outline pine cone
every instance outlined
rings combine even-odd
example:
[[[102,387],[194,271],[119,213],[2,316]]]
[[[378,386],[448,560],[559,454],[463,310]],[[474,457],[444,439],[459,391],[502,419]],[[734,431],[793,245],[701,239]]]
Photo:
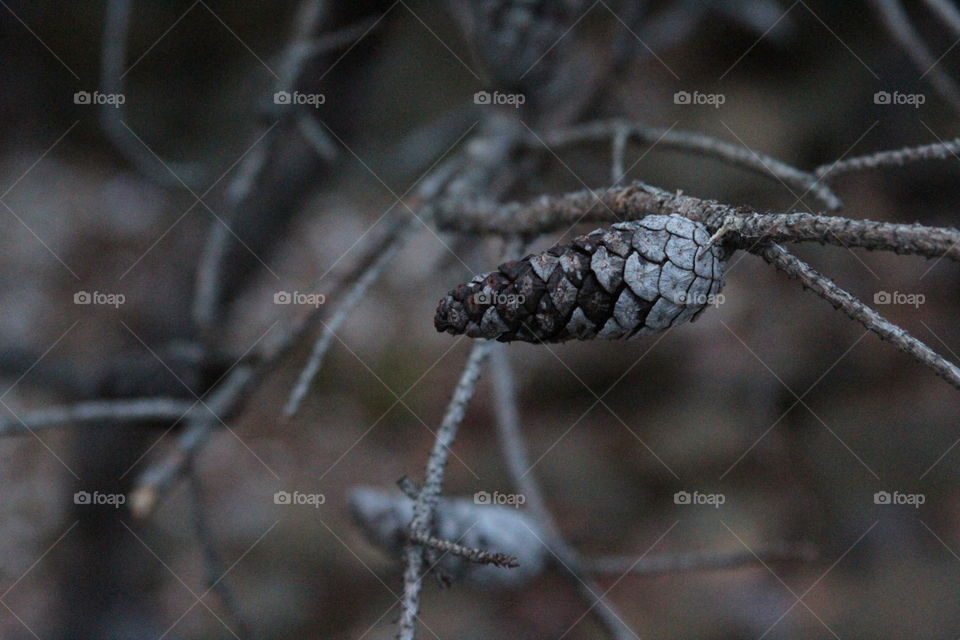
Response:
[[[556,246],[543,253],[503,264],[496,271],[475,277],[471,282],[460,285],[440,301],[435,318],[436,330],[501,341],[556,342],[577,339],[637,337],[650,334],[695,318],[721,289],[724,266],[721,247],[707,247],[710,235],[704,226],[677,214],[648,216],[640,220],[614,224],[609,230],[599,229],[577,238],[570,245]]]

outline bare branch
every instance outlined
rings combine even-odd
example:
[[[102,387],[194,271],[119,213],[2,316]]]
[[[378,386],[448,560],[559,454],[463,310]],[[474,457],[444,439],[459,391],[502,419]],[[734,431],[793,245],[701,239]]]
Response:
[[[196,167],[178,167],[174,177],[136,137],[129,127],[122,120],[125,109],[119,104],[101,103],[98,110],[101,127],[115,149],[138,171],[147,178],[167,187],[182,188],[180,178],[191,184],[197,182]],[[104,94],[125,95],[125,84],[124,79],[132,4],[132,0],[108,0],[106,7],[105,21],[100,64],[100,89]]]
[[[891,251],[900,254],[912,254],[925,256],[929,258],[946,257],[960,262],[960,232],[956,229],[929,227],[917,224],[900,224],[815,215],[804,213],[786,214],[756,214],[745,216],[731,216],[723,222],[727,228],[736,232],[745,240],[764,239],[773,242],[806,242],[810,241],[847,247],[856,247],[872,250]]]
[[[477,564],[482,564],[505,568],[514,568],[520,566],[517,558],[508,554],[497,552],[492,552],[468,547],[419,532],[414,532],[409,539],[416,543],[444,553],[449,553]]]
[[[822,183],[817,176],[803,171],[743,146],[733,144],[700,133],[659,128],[617,120],[593,122],[547,133],[542,138],[549,148],[611,139],[616,140],[617,136],[624,135],[657,149],[670,149],[695,153],[717,159],[733,166],[739,167],[763,176],[779,180],[803,193],[809,191],[829,210],[837,210],[843,205],[827,184]],[[543,144],[530,133],[527,143],[532,149],[543,149]]]
[[[358,303],[362,300],[370,286],[379,279],[383,272],[406,242],[407,238],[418,223],[416,217],[411,215],[408,221],[392,237],[373,262],[356,281],[329,321],[323,324],[323,330],[313,346],[312,351],[285,403],[282,414],[284,419],[288,420],[296,414],[322,364],[326,354],[336,337],[336,333],[351,314]]]
[[[951,4],[948,0],[925,0],[928,7],[935,12],[948,27],[953,31],[956,36],[960,37],[960,12],[955,5]]]
[[[192,310],[193,318],[203,338],[209,342],[220,314],[221,297],[223,286],[223,270],[230,239],[234,236],[230,229],[238,222],[240,205],[251,195],[254,185],[265,168],[272,149],[277,130],[276,123],[262,133],[245,155],[227,189],[227,200],[228,214],[225,221],[218,219],[212,221],[198,264]],[[289,90],[299,77],[303,66],[309,56],[304,53],[310,49],[313,33],[324,14],[324,3],[320,0],[302,0],[295,18],[291,38],[284,51],[280,75],[274,87],[276,91]],[[284,114],[293,114],[295,110],[287,109]]]
[[[960,111],[960,90],[954,80],[941,69],[936,66],[938,62],[911,23],[902,3],[898,0],[871,0],[874,7],[880,14],[884,24],[892,37],[921,73],[921,77],[929,76],[930,82],[937,90],[956,110]]]
[[[821,165],[814,172],[818,177],[826,181],[832,181],[838,176],[853,172],[869,170],[886,167],[897,167],[925,160],[958,158],[960,151],[960,137],[949,141],[913,147],[908,147],[896,150],[881,151],[861,156],[854,157],[834,163]]]
[[[188,473],[190,505],[193,526],[203,558],[208,591],[216,591],[237,629],[240,638],[252,638],[251,627],[243,614],[235,594],[224,578],[229,571],[216,549],[214,536],[210,526],[204,504],[201,482],[192,464]]]
[[[0,436],[11,435],[24,435],[41,428],[78,423],[100,422],[105,423],[115,423],[149,421],[178,421],[188,415],[196,404],[177,398],[153,398],[92,401],[22,413],[14,418],[0,421]]]
[[[478,341],[473,347],[439,428],[426,468],[425,479],[414,505],[413,517],[409,529],[411,538],[430,531],[432,519],[439,499],[449,451],[455,440],[459,426],[464,418],[467,406],[475,391],[482,365],[490,353],[493,344],[485,341]],[[399,640],[414,640],[416,631],[416,620],[419,609],[422,584],[423,556],[421,547],[412,541],[405,548],[404,592],[402,598],[402,609],[398,636]]]
[[[539,485],[531,471],[532,467],[521,429],[516,393],[516,384],[505,345],[496,344],[491,362],[494,400],[500,449],[514,484],[526,500],[529,512],[535,523],[544,533],[546,540],[541,541],[555,557],[574,583],[585,602],[590,606],[590,610],[613,638],[620,640],[635,640],[636,636],[626,625],[621,614],[602,596],[604,592],[589,574],[576,550],[566,541],[547,505]]]
[[[155,461],[137,477],[131,492],[131,511],[135,517],[141,518],[150,515],[166,491],[180,475],[186,471],[191,460],[200,447],[209,437],[219,420],[226,419],[238,410],[240,401],[248,397],[252,384],[256,379],[254,368],[247,364],[238,364],[209,395],[209,401],[203,402],[216,417],[208,415],[189,420],[185,427],[178,435],[171,449],[161,458]]]
[[[494,206],[463,207],[457,211],[444,211],[437,216],[437,224],[441,229],[471,234],[516,235],[529,238],[581,223],[594,222],[612,222],[638,219],[648,215],[677,213],[703,224],[712,231],[717,230],[727,216],[740,214],[745,215],[755,212],[745,207],[735,207],[710,200],[705,200],[667,191],[638,182],[622,188],[594,191],[589,189],[557,196],[543,196],[529,203],[516,203]]]
[[[410,216],[404,221],[393,225],[390,232],[384,236],[381,244],[375,247],[370,260],[345,296],[336,313],[326,324],[321,322],[317,313],[313,316],[323,324],[323,330],[315,342],[307,362],[289,395],[283,410],[283,418],[288,420],[296,414],[322,364],[326,354],[336,337],[336,332],[361,300],[369,288],[382,274],[391,261],[405,244],[409,236],[421,223],[425,224],[433,218],[434,207],[429,204],[448,184],[462,167],[461,157],[455,156],[431,171],[423,178],[415,198],[421,205],[413,204],[419,211],[410,210]]]
[[[804,213],[779,214],[761,213],[746,207],[739,207],[669,192],[641,183],[635,183],[626,187],[599,191],[585,190],[557,196],[544,196],[528,204],[515,203],[497,206],[466,208],[457,216],[447,215],[438,218],[438,225],[442,228],[476,234],[521,235],[528,238],[580,223],[632,220],[651,215],[677,213],[703,224],[712,231],[720,229],[738,231],[743,242],[733,244],[747,249],[755,239],[764,238],[774,241],[807,242],[812,241],[842,246],[960,260],[960,233],[957,229],[908,224],[886,223]]]
[[[812,548],[807,545],[784,545],[755,551],[749,550],[723,553],[708,551],[654,554],[648,555],[639,560],[631,556],[599,558],[586,561],[587,568],[592,572],[622,575],[626,573],[635,576],[653,576],[694,571],[709,571],[735,569],[753,566],[759,567],[769,563],[800,562],[810,562],[816,558],[816,554]]]
[[[764,243],[752,248],[751,252],[757,254],[789,276],[800,280],[803,285],[861,324],[935,372],[956,388],[960,389],[960,369],[904,330],[890,322],[856,298],[836,285],[833,281],[821,274],[776,243]]]

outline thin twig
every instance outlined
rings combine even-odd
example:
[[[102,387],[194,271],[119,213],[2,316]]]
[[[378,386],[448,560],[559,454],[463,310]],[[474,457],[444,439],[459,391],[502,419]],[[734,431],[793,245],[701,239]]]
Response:
[[[821,274],[776,243],[762,243],[750,250],[789,276],[800,280],[803,285],[861,324],[935,372],[956,388],[960,389],[960,369],[904,330],[890,322],[849,293],[837,286],[832,280]]]
[[[473,347],[439,428],[427,464],[424,481],[414,506],[414,515],[410,525],[410,537],[414,538],[430,531],[434,511],[439,500],[448,456],[469,403],[474,394],[482,366],[492,347],[492,343],[480,340]],[[423,555],[422,548],[415,542],[409,542],[405,549],[404,591],[401,602],[402,608],[398,636],[399,640],[414,640],[422,585]]]
[[[585,564],[590,571],[597,573],[612,573],[619,576],[625,573],[634,576],[653,576],[694,571],[710,571],[732,569],[754,566],[760,567],[769,563],[796,562],[809,562],[817,558],[813,549],[806,545],[787,545],[777,548],[728,552],[714,552],[710,551],[651,554],[639,560],[630,556],[599,558],[587,560]]]
[[[38,429],[53,426],[95,422],[104,423],[135,423],[147,421],[169,421],[182,419],[194,408],[195,403],[179,399],[158,397],[154,398],[106,400],[81,402],[76,404],[25,412],[12,419],[0,421],[0,436],[28,434]]]
[[[960,153],[960,137],[953,140],[895,150],[882,151],[846,159],[838,162],[821,165],[813,172],[823,180],[829,182],[841,175],[853,172],[869,170],[886,167],[895,167],[904,166],[915,162],[934,159],[940,160],[954,158]]]
[[[635,640],[636,636],[626,625],[621,614],[602,596],[604,592],[589,574],[576,550],[566,541],[546,503],[536,478],[531,471],[532,467],[521,430],[516,391],[516,383],[505,345],[497,344],[493,352],[491,360],[494,404],[500,449],[511,477],[519,492],[525,497],[528,513],[545,533],[548,539],[544,542],[573,580],[579,592],[590,607],[592,612],[612,637],[618,640]]]
[[[226,195],[228,213],[225,220],[215,218],[212,222],[198,264],[192,308],[192,315],[202,338],[207,342],[212,342],[221,313],[221,296],[223,284],[223,267],[232,234],[231,229],[236,223],[241,205],[251,195],[254,185],[266,166],[273,148],[278,129],[276,123],[260,135],[260,139],[243,158],[227,188]],[[309,47],[315,30],[324,13],[324,2],[320,0],[303,0],[300,5],[294,23],[292,36],[284,52],[280,75],[274,87],[274,91],[287,90],[296,82],[307,59],[303,52]],[[295,110],[286,109],[283,113],[291,117]]]
[[[599,191],[587,190],[556,196],[544,196],[530,203],[516,203],[487,207],[464,207],[457,217],[449,216],[438,218],[438,226],[449,229],[457,228],[469,233],[532,237],[581,222],[608,222],[639,219],[647,215],[677,213],[702,223],[713,233],[721,228],[740,232],[742,248],[748,248],[759,238],[775,241],[804,242],[812,241],[847,247],[854,247],[960,260],[960,233],[957,229],[908,224],[887,223],[805,213],[775,214],[758,212],[746,207],[739,207],[665,191],[639,182],[623,188]]]
[[[896,42],[921,73],[921,77],[929,76],[930,82],[944,98],[950,102],[954,109],[960,111],[960,89],[952,78],[937,66],[938,62],[911,23],[902,3],[898,0],[871,0],[874,7],[880,14],[886,28]]]
[[[414,197],[415,202],[408,218],[401,222],[394,224],[382,243],[371,256],[371,260],[349,290],[335,313],[328,322],[323,323],[323,329],[314,344],[309,357],[286,401],[282,413],[283,420],[288,420],[296,414],[322,364],[326,354],[336,337],[336,333],[369,289],[383,273],[396,255],[403,247],[411,234],[420,224],[426,224],[433,219],[434,207],[430,204],[455,177],[462,166],[462,158],[457,155],[437,166],[424,177]]]
[[[312,334],[322,322],[322,311],[317,309],[299,323],[287,323],[277,330],[275,340],[265,340],[256,354],[243,359],[228,375],[221,386],[232,391],[222,393],[220,412],[229,415],[239,414],[258,382],[264,380],[301,342],[304,336]],[[191,421],[178,437],[174,447],[152,462],[137,480],[132,503],[140,507],[134,512],[141,517],[148,515],[177,479],[185,472],[187,463],[196,454],[219,424],[218,420],[212,419]],[[398,231],[410,221],[405,220],[390,225],[382,236],[368,245],[354,269],[334,284],[328,297],[335,299],[370,271],[388,248],[394,244]],[[425,197],[433,197],[462,166],[461,158],[455,157],[439,166],[424,179],[419,193]]]
[[[671,149],[696,153],[717,159],[763,176],[781,180],[788,185],[803,192],[809,191],[829,210],[839,209],[842,205],[840,199],[814,175],[791,166],[767,155],[761,154],[741,145],[732,144],[714,137],[694,132],[666,129],[618,120],[597,121],[549,132],[543,136],[543,141],[551,148],[573,144],[611,139],[624,135],[655,148]],[[543,148],[543,144],[531,134],[527,143],[533,148]]]
[[[206,415],[189,420],[183,430],[178,434],[173,446],[164,456],[150,464],[135,480],[130,499],[131,511],[135,517],[141,518],[151,514],[161,498],[177,478],[187,470],[190,462],[202,444],[208,439],[216,424],[238,412],[243,403],[249,396],[256,378],[254,368],[247,364],[238,364],[217,387],[210,391],[209,399],[203,402],[216,417]]]
[[[100,92],[117,96],[123,96],[121,104],[102,103],[98,109],[100,124],[107,138],[118,152],[141,174],[159,184],[167,187],[182,188],[181,178],[188,184],[197,182],[196,170],[176,169],[177,177],[171,174],[136,137],[123,121],[127,99],[124,79],[132,4],[132,0],[108,0],[106,7],[104,33],[101,49],[100,70]]]
[[[329,321],[323,324],[323,330],[314,344],[306,364],[300,373],[281,412],[284,420],[289,420],[296,414],[314,379],[321,367],[326,354],[336,338],[336,333],[353,312],[354,308],[362,300],[370,286],[376,282],[403,246],[411,233],[419,224],[416,217],[411,215],[404,225],[393,235],[389,242],[380,252],[374,261],[355,282]]]
[[[243,614],[238,601],[233,591],[229,586],[225,578],[229,570],[225,565],[216,549],[215,541],[204,504],[201,482],[192,462],[188,471],[191,518],[203,559],[208,591],[216,591],[226,609],[229,613],[241,639],[253,637],[250,624]]]
[[[413,532],[409,538],[414,542],[443,553],[448,553],[478,564],[486,564],[504,568],[512,568],[520,566],[517,558],[508,554],[477,549],[468,547],[421,532]]]
[[[957,7],[947,0],[924,0],[929,8],[936,13],[947,26],[953,31],[956,36],[960,37],[960,11]]]

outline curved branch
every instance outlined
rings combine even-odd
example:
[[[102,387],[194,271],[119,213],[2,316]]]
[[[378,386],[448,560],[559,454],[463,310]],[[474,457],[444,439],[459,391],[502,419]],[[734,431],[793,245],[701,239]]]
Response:
[[[884,24],[892,37],[921,73],[921,78],[929,75],[929,81],[944,98],[952,105],[955,110],[960,111],[960,89],[952,78],[936,66],[939,61],[932,54],[912,24],[900,0],[871,0],[874,7],[880,14]]]
[[[828,210],[838,210],[843,204],[827,185],[822,183],[817,175],[800,170],[774,158],[754,151],[744,146],[730,143],[711,136],[693,132],[659,128],[617,120],[593,122],[548,133],[543,136],[543,141],[551,147],[594,141],[616,140],[618,136],[626,136],[653,147],[697,153],[752,172],[768,178],[773,178],[805,193],[809,190]],[[531,134],[527,142],[531,147],[543,149],[543,144]]]

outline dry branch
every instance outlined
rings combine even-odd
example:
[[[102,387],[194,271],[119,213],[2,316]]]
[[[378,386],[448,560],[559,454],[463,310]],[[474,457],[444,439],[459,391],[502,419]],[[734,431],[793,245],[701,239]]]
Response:
[[[438,430],[425,472],[425,480],[415,501],[413,515],[409,530],[411,538],[424,534],[429,535],[436,507],[439,501],[448,455],[456,437],[458,429],[465,415],[467,406],[474,393],[483,363],[488,356],[493,344],[485,341],[479,341],[473,347]],[[411,541],[405,548],[404,591],[402,599],[402,610],[398,637],[402,640],[414,640],[416,628],[416,620],[419,610],[423,568],[423,554],[421,546]]]
[[[892,344],[935,372],[956,388],[960,390],[960,369],[903,329],[885,319],[878,313],[838,286],[834,282],[791,254],[780,245],[773,243],[762,243],[751,250],[789,276],[800,280],[804,286],[829,302],[833,306]]]
[[[17,415],[12,419],[0,421],[0,436],[9,435],[22,435],[41,428],[78,423],[115,423],[119,422],[128,423],[170,421],[179,421],[187,416],[191,411],[206,412],[202,407],[195,409],[196,403],[179,399],[154,397],[154,398],[90,401],[65,406],[25,412]]]

